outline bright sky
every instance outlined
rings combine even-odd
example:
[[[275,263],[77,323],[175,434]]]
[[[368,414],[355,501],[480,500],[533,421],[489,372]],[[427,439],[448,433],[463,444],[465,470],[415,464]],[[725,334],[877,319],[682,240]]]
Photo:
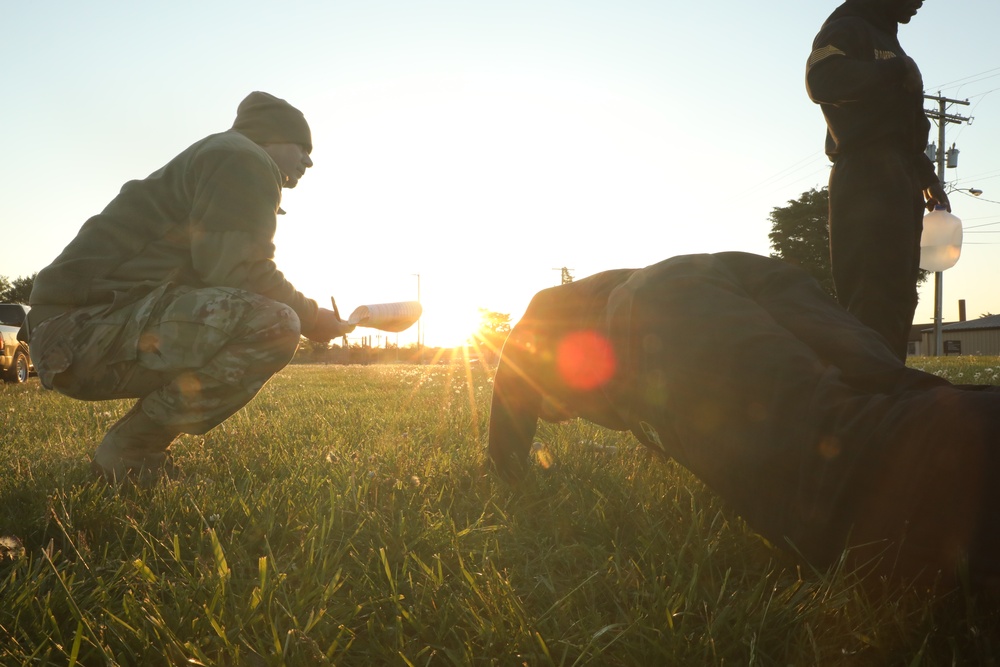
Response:
[[[30,275],[52,261],[87,218],[101,210],[127,180],[146,176],[196,140],[231,126],[238,102],[252,90],[269,91],[303,110],[313,129],[315,166],[286,198],[277,236],[278,265],[299,289],[326,306],[333,294],[345,316],[359,304],[416,299],[419,279],[424,341],[430,345],[460,344],[474,327],[479,306],[519,317],[535,291],[558,283],[564,265],[577,279],[605,269],[644,266],[676,254],[738,250],[768,254],[769,212],[828,180],[821,111],[807,99],[802,79],[812,37],[839,0],[672,2],[648,0],[396,0],[271,2],[195,0],[57,2],[5,2],[0,74],[4,93],[5,159],[0,166],[5,244],[0,276]],[[1000,15],[998,0],[929,0],[912,23],[901,28],[901,42],[923,71],[927,91],[971,102],[950,112],[975,117],[973,125],[948,125],[946,142],[961,149],[959,169],[947,172],[956,187],[982,189],[982,198],[953,194],[954,211],[965,221],[966,243],[960,263],[944,274],[944,319],[957,319],[959,298],[967,300],[969,316],[1000,312],[1000,156],[1000,48],[995,35]],[[924,287],[915,320],[933,320],[933,282]],[[390,339],[404,346],[416,340],[416,327]]]

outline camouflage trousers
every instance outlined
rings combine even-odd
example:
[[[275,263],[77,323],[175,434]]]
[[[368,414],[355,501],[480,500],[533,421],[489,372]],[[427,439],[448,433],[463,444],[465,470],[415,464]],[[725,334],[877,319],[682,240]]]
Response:
[[[270,377],[290,362],[300,339],[300,324],[297,314],[285,304],[240,289],[220,287],[200,288],[166,285],[124,306],[96,306],[77,309],[44,321],[33,330],[30,344],[34,365],[44,387],[81,400],[140,399],[135,407],[166,432],[199,434],[209,431],[248,403]]]

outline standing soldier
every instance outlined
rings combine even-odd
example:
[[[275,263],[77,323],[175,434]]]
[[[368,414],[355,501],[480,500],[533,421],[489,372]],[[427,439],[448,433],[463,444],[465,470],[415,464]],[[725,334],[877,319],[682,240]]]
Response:
[[[302,113],[286,101],[262,92],[253,92],[240,103],[232,129],[200,139],[146,179],[129,181],[101,213],[89,219],[62,253],[36,277],[30,298],[31,310],[23,334],[29,338],[36,369],[44,387],[81,400],[138,399],[132,409],[109,430],[95,452],[93,470],[110,481],[139,476],[154,480],[169,463],[168,447],[179,433],[205,434],[249,402],[272,375],[289,363],[302,335],[320,342],[348,333],[354,328],[295,289],[275,266],[273,241],[282,188],[294,188],[311,163],[311,131]]]
[[[839,302],[860,320],[883,335],[899,358],[905,359],[909,333],[916,305],[923,209],[940,205],[950,209],[948,198],[925,152],[930,124],[923,112],[923,81],[915,62],[905,54],[897,39],[898,23],[908,23],[922,5],[924,0],[847,0],[827,19],[815,39],[807,67],[806,80],[809,96],[821,106],[827,125],[826,151],[833,163],[830,179],[830,249],[833,276]]]

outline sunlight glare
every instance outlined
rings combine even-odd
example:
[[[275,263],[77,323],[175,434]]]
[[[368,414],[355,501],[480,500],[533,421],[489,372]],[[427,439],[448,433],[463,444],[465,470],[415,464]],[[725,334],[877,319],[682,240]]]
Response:
[[[425,309],[425,339],[429,344],[432,339],[435,346],[446,347],[457,347],[470,344],[481,323],[481,317],[478,306],[467,302],[453,304],[431,303]]]
[[[607,383],[614,375],[617,364],[613,350],[608,340],[595,331],[578,331],[567,336],[559,345],[557,352],[557,364],[563,380],[572,388],[585,391],[595,389]]]

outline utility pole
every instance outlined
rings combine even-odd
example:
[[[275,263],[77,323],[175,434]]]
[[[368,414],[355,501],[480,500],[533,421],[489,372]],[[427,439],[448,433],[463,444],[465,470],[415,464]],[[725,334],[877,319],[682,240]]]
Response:
[[[422,350],[421,327],[420,319],[418,317],[417,324],[417,349],[420,356],[422,363]],[[420,273],[414,274],[417,279],[417,301],[419,304],[421,300],[420,277]]]
[[[573,282],[574,278],[570,273],[573,269],[565,267],[559,268],[553,268],[552,270],[561,272],[561,284],[564,285]]]
[[[938,109],[925,110],[925,115],[938,123],[938,145],[936,153],[937,163],[937,173],[943,189],[945,185],[946,152],[945,133],[946,125],[950,123],[960,124],[967,122],[972,123],[972,118],[947,113],[948,105],[955,104],[969,106],[969,100],[958,100],[942,97],[939,91],[937,96],[924,95],[924,99],[938,102]],[[943,272],[935,272],[935,307],[934,322],[935,356],[943,356],[942,321],[943,295]],[[953,145],[952,151],[956,150]]]

